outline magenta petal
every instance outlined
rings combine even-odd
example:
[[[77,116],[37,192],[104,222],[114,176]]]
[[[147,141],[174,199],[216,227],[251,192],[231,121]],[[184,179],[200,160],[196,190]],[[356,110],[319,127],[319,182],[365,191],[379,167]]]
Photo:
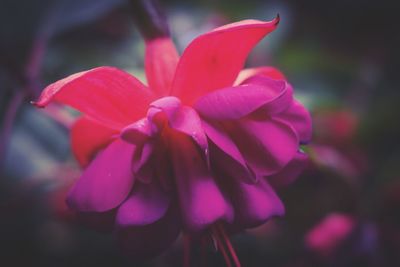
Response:
[[[265,176],[274,174],[283,168],[296,154],[298,147],[298,137],[292,128],[288,125],[280,121],[270,119],[265,121],[243,120],[233,123],[230,132],[232,137],[246,160],[249,167],[259,176]]]
[[[128,198],[122,204],[118,209],[116,217],[116,223],[120,226],[124,227],[131,226],[139,226],[151,224],[158,220],[165,215],[168,209],[170,201],[169,197],[156,182],[148,184],[136,183],[132,192]]]
[[[310,113],[305,108],[303,105],[296,101],[294,101],[290,107],[285,111],[275,117],[283,120],[294,127],[299,137],[301,143],[306,143],[310,141],[312,133],[312,122]]]
[[[191,137],[198,144],[201,149],[207,153],[208,148],[208,144],[207,137],[203,129],[201,120],[196,111],[188,106],[183,106],[179,111],[174,118],[170,120],[170,126],[174,129],[186,134]]]
[[[118,228],[116,232],[117,237],[120,247],[128,257],[135,261],[142,261],[157,256],[167,249],[177,238],[181,229],[181,225],[179,221],[179,215],[175,210],[170,208],[164,216],[159,220],[151,224],[142,226],[137,226]]]
[[[179,200],[180,200],[182,215],[185,228],[190,231],[198,231],[203,229],[218,220],[223,219],[230,221],[232,218],[232,211],[230,205],[222,194],[199,152],[194,143],[186,136],[175,132],[172,142],[173,142],[172,157]]]
[[[131,163],[134,150],[134,146],[117,139],[101,152],[96,157],[85,170],[82,175],[70,191],[67,200],[67,204],[73,209],[80,211],[88,212],[92,211],[101,212],[112,209],[119,205],[128,195],[132,188],[134,178],[131,169]]]
[[[275,174],[271,176],[267,177],[267,179],[274,187],[278,187],[285,186],[293,182],[303,171],[306,168],[309,161],[308,155],[302,152],[297,152],[295,156],[282,170]]]
[[[151,157],[155,150],[154,145],[152,141],[148,141],[141,145],[137,146],[133,157],[132,166],[132,171],[134,172],[135,176],[136,179],[139,180],[144,183],[148,183],[152,181],[152,176],[153,172],[152,169],[147,168],[143,168],[146,166],[152,163],[151,161]]]
[[[193,108],[186,106],[181,106],[181,102],[178,98],[169,96],[171,97],[165,97],[154,102],[149,105],[154,111],[149,114],[153,115],[149,118],[154,118],[157,112],[155,109],[164,112],[168,121],[169,126],[174,129],[191,137],[199,146],[205,153],[208,149],[208,144],[206,135],[202,127],[201,120],[197,113]]]
[[[236,145],[231,139],[216,123],[212,124],[205,121],[203,121],[202,124],[205,131],[210,140],[219,148],[210,147],[210,155],[212,163],[218,167],[226,170],[228,175],[232,175],[235,177],[239,176],[249,182],[254,182],[256,179],[255,175],[251,171],[248,167],[245,160]]]
[[[283,204],[272,188],[265,179],[261,179],[255,184],[251,184],[241,183],[236,180],[232,182],[232,188],[231,192],[235,215],[235,220],[234,224],[240,226],[240,228],[246,228],[255,227],[265,222],[273,216],[282,216],[285,210]]]
[[[252,79],[250,83],[238,86],[221,89],[210,93],[200,98],[195,104],[195,109],[204,117],[215,120],[233,120],[241,118],[261,108],[262,112],[268,114],[276,114],[290,106],[292,99],[292,91],[289,85],[284,80],[275,80],[264,77],[259,77],[256,79]]]
[[[123,129],[122,129],[120,137],[125,141],[136,145],[140,145],[142,144],[153,135],[151,125],[147,118],[143,118],[131,124]]]

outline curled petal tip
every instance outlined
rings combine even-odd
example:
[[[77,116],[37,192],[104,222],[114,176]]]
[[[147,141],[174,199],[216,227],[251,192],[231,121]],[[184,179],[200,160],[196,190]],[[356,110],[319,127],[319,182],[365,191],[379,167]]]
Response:
[[[275,19],[274,18],[275,23],[275,27],[276,25],[277,27],[280,22],[280,16],[278,12]]]
[[[30,104],[33,105],[38,108],[44,108],[44,105],[40,104],[40,102],[32,101],[30,101]]]

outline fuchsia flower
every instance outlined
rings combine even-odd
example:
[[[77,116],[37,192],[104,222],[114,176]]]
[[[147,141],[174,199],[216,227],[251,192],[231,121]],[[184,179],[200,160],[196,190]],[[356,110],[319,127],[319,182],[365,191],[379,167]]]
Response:
[[[52,101],[59,101],[84,113],[71,130],[72,149],[77,159],[86,169],[70,191],[67,200],[69,207],[99,222],[103,219],[111,224],[124,247],[128,247],[133,256],[149,257],[158,254],[171,244],[182,230],[186,233],[194,235],[212,235],[223,253],[229,251],[234,255],[224,229],[235,231],[260,225],[273,216],[284,215],[284,206],[270,185],[270,181],[284,182],[292,180],[301,170],[308,157],[299,150],[299,145],[309,141],[311,133],[311,120],[308,111],[298,102],[293,99],[292,87],[280,72],[270,66],[242,70],[248,54],[261,39],[276,28],[279,18],[269,22],[247,20],[223,26],[194,39],[179,58],[174,46],[169,38],[146,40],[145,68],[148,85],[143,84],[130,74],[112,67],[101,67],[75,74],[50,85],[44,91],[35,105],[43,108]]]
[[[356,224],[356,220],[351,216],[339,213],[332,213],[325,217],[321,222],[308,232],[305,238],[305,242],[308,248],[309,248],[321,256],[326,257],[332,256],[337,248],[339,246],[348,238],[350,234],[353,230]]]

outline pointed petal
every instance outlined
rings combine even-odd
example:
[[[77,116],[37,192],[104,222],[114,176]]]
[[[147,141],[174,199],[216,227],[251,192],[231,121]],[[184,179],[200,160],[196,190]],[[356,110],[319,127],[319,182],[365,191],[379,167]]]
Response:
[[[292,102],[292,88],[284,81],[279,81],[261,77],[256,78],[258,79],[253,79],[251,84],[247,84],[235,87],[221,89],[208,94],[200,98],[195,104],[195,109],[204,117],[215,120],[235,120],[243,117],[257,110],[261,109],[260,112],[268,115],[280,112],[290,106]]]
[[[265,76],[272,79],[279,80],[286,80],[285,76],[277,69],[273,67],[268,66],[264,66],[262,67],[248,68],[241,70],[234,84],[235,85],[239,85],[246,81],[247,79],[252,77],[255,76]]]
[[[257,176],[262,176],[271,175],[282,169],[295,155],[297,151],[299,142],[296,134],[290,126],[280,121],[272,119],[263,121],[249,120],[243,120],[236,122],[229,126],[228,130],[239,149],[247,162],[248,165]]]
[[[311,140],[312,132],[312,123],[311,116],[309,112],[302,104],[295,100],[290,107],[285,111],[274,117],[280,119],[289,124],[295,129],[299,137],[301,143],[306,143]]]
[[[127,256],[136,262],[145,260],[157,256],[170,247],[177,238],[181,229],[181,225],[179,221],[179,215],[175,209],[170,208],[166,214],[159,220],[149,225],[118,228],[116,232],[118,241],[121,248]]]
[[[38,101],[33,104],[39,107],[44,107],[52,101],[57,101],[66,104],[107,125],[112,128],[120,129],[124,126],[145,116],[148,104],[155,98],[151,92],[138,80],[129,74],[116,68],[110,67],[100,67],[75,74],[54,83],[46,87],[42,93]]]
[[[178,196],[181,208],[184,226],[188,231],[200,231],[218,220],[223,219],[229,221],[232,219],[232,211],[230,205],[222,194],[199,152],[196,148],[192,140],[185,135],[175,132],[171,133],[172,153],[172,157],[176,184],[178,192]]]
[[[252,184],[242,183],[237,180],[233,181],[231,191],[230,192],[235,214],[235,219],[234,224],[240,227],[241,229],[255,227],[264,223],[273,216],[282,216],[285,210],[283,204],[270,185],[264,179],[260,179],[256,184]]]
[[[115,208],[127,197],[132,188],[134,180],[131,168],[131,163],[134,150],[134,146],[117,139],[101,152],[96,157],[84,171],[82,175],[75,184],[69,193],[67,200],[69,207],[78,211],[88,212],[92,211],[101,212]]]
[[[113,140],[113,136],[117,134],[117,131],[107,127],[93,120],[91,120],[85,117],[80,117],[74,124],[71,129],[71,145],[72,151],[77,160],[83,167],[87,166],[94,157],[99,150],[105,147]]]
[[[304,153],[299,151],[296,155],[282,170],[275,174],[271,176],[268,176],[267,179],[270,183],[272,185],[277,188],[285,186],[293,182],[303,171],[307,166],[309,162],[309,158],[308,158],[307,154]]]
[[[141,226],[151,224],[157,221],[166,214],[170,203],[170,198],[161,188],[156,182],[148,184],[136,183],[132,192],[128,198],[118,209],[116,217],[116,222],[120,227],[135,226]]]
[[[223,26],[200,36],[193,40],[185,50],[178,64],[174,79],[172,90],[172,95],[177,96],[181,99],[184,104],[191,106],[199,97],[217,89],[233,85],[236,78],[243,66],[248,55],[254,46],[266,35],[275,29],[280,19],[276,18],[275,20],[268,22],[253,20],[247,20]]]
[[[151,90],[159,97],[168,95],[171,89],[172,82],[175,72],[179,57],[178,53],[171,39],[169,38],[157,38],[155,39],[151,39],[146,41],[145,68],[148,83]]]

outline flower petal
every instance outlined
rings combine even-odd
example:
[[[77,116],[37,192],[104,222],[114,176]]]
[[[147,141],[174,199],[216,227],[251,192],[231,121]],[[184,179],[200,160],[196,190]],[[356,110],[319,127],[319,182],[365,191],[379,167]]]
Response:
[[[137,183],[135,185],[132,192],[128,198],[118,209],[116,217],[116,222],[120,227],[135,226],[141,226],[151,224],[155,222],[165,215],[168,209],[170,201],[169,197],[155,181],[149,184]]]
[[[282,170],[275,174],[271,176],[268,176],[267,179],[270,183],[272,185],[277,188],[280,187],[285,186],[293,182],[303,171],[306,168],[309,161],[308,155],[304,153],[299,151],[300,152],[297,152],[295,156]]]
[[[86,169],[71,190],[67,198],[67,203],[72,209],[84,212],[88,212],[92,211],[101,212],[112,209],[119,205],[128,195],[132,188],[134,180],[131,168],[131,163],[134,150],[134,146],[117,139],[97,155],[96,157]]]
[[[140,145],[142,144],[150,138],[153,134],[151,126],[151,124],[146,117],[141,119],[129,125],[123,129],[121,131],[120,137],[125,141],[136,145]]]
[[[101,67],[74,74],[58,81],[46,87],[42,93],[38,101],[33,104],[39,107],[44,107],[54,100],[66,104],[107,125],[112,128],[119,129],[128,124],[145,116],[148,104],[154,99],[153,93],[138,80],[129,74],[116,68],[110,67]]]
[[[199,97],[217,89],[233,85],[236,78],[243,66],[248,55],[254,46],[267,34],[274,30],[279,22],[279,17],[269,22],[253,20],[245,20],[240,22],[229,24],[202,35],[193,40],[185,50],[178,64],[173,83],[171,94],[180,98],[184,104],[191,106]]]
[[[249,182],[253,182],[257,180],[255,176],[248,167],[245,160],[236,145],[231,139],[216,123],[212,124],[202,120],[203,127],[208,137],[212,142],[216,146],[212,145],[210,147],[210,153],[211,161],[212,165],[216,165],[218,168],[222,168],[228,171],[229,176],[244,178]]]
[[[150,183],[153,179],[154,172],[154,168],[152,163],[150,159],[155,149],[153,141],[148,141],[141,145],[137,146],[136,147],[133,157],[132,164],[132,170],[135,175],[135,178],[140,181],[144,183]]]
[[[272,119],[261,121],[247,119],[243,120],[227,125],[227,130],[230,134],[247,162],[248,166],[255,172],[257,176],[265,176],[274,174],[283,168],[295,155],[299,144],[297,135],[290,126],[280,121]]]
[[[158,38],[154,39],[146,40],[145,69],[148,83],[151,90],[159,97],[168,95],[171,90],[172,82],[176,68],[179,58],[179,56],[173,43],[171,39],[163,37],[165,38]]]
[[[137,226],[118,228],[116,232],[118,241],[121,248],[129,258],[135,261],[142,261],[156,256],[160,254],[169,247],[177,238],[181,229],[181,225],[179,221],[179,215],[175,209],[170,208],[166,214],[159,220],[151,224],[142,226]]]
[[[71,147],[73,153],[80,165],[84,167],[88,165],[98,151],[108,145],[112,140],[113,136],[117,134],[117,131],[107,127],[93,120],[89,119],[85,117],[80,117],[74,124],[71,129]]]
[[[283,203],[265,179],[261,179],[255,184],[240,183],[242,182],[236,180],[232,182],[231,197],[234,208],[235,216],[234,224],[238,225],[242,228],[249,228],[258,226],[264,223],[273,216],[282,216],[285,211]]]
[[[235,81],[234,86],[239,85],[245,81],[253,76],[265,76],[272,79],[279,80],[286,80],[285,76],[277,69],[273,67],[267,66],[262,66],[264,67],[247,68],[242,70],[239,74]]]
[[[172,156],[174,170],[175,180],[178,192],[178,197],[180,201],[183,220],[185,228],[190,231],[198,231],[203,229],[218,220],[223,219],[230,221],[233,214],[229,204],[221,192],[207,167],[206,163],[199,152],[192,140],[185,135],[178,132],[171,132]]]
[[[276,115],[275,118],[278,118],[293,126],[293,127],[298,135],[301,143],[306,143],[311,140],[312,132],[312,123],[311,116],[308,110],[301,104],[297,101],[293,101],[292,105],[285,111],[281,113]]]
[[[181,106],[180,100],[175,97],[165,97],[150,104],[151,109],[149,110],[152,118],[157,114],[157,110],[160,112],[164,112],[168,121],[169,127],[174,129],[191,137],[199,146],[205,154],[207,154],[208,148],[208,144],[206,135],[202,127],[201,119],[197,113],[194,109],[188,106]],[[154,112],[150,112],[152,110]]]
[[[269,115],[270,114],[278,113],[290,106],[292,99],[292,88],[284,81],[273,80],[265,77],[259,77],[256,79],[252,79],[250,84],[245,84],[240,86],[221,89],[210,93],[200,98],[195,104],[195,109],[204,117],[215,120],[235,120],[243,117],[259,109],[263,109],[259,112]]]

